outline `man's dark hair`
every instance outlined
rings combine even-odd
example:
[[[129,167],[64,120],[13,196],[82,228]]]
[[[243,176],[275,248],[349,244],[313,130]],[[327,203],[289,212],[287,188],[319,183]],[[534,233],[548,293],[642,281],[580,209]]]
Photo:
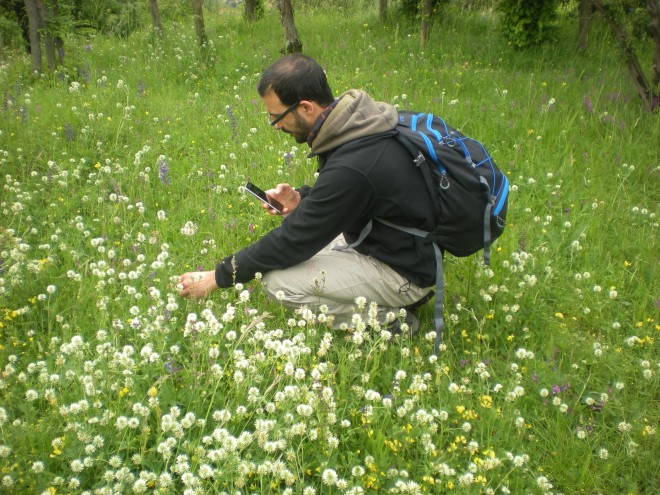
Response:
[[[322,67],[312,58],[303,54],[296,53],[285,55],[266,68],[257,87],[259,95],[263,96],[272,90],[285,105],[291,105],[302,100],[314,101],[323,107],[329,105],[335,100]]]

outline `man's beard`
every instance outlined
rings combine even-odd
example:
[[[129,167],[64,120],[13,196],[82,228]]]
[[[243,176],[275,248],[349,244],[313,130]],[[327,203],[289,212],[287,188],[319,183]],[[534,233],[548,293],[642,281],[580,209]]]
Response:
[[[289,131],[285,131],[293,137],[297,143],[301,144],[306,143],[311,129],[303,119],[296,113],[293,114],[294,120],[294,125],[293,129]]]

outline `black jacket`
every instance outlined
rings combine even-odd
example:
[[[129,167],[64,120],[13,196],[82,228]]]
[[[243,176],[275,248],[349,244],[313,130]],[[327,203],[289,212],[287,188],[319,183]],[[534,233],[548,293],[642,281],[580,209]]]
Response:
[[[375,216],[397,224],[428,230],[432,228],[434,207],[421,174],[412,161],[413,156],[395,139],[396,109],[390,105],[374,101],[362,91],[351,90],[340,97],[340,102],[330,115],[312,145],[312,151],[319,159],[319,174],[314,186],[301,189],[302,200],[298,207],[284,219],[281,224],[253,244],[226,258],[216,268],[216,281],[219,287],[230,287],[236,282],[250,281],[258,271],[263,274],[273,270],[288,268],[311,258],[342,232],[349,243],[355,241],[365,224]],[[435,255],[431,242],[375,222],[372,231],[356,250],[386,263],[407,279],[422,287],[429,287],[435,284]]]

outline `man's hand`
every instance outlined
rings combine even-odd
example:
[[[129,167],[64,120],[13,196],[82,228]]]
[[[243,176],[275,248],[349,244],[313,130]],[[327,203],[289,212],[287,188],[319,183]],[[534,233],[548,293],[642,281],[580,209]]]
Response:
[[[270,189],[266,191],[267,195],[276,200],[283,206],[282,215],[285,215],[291,212],[299,205],[301,200],[300,195],[293,187],[286,183],[282,183],[277,185],[274,189]],[[263,207],[268,210],[270,214],[276,214],[278,213],[271,209],[264,203]]]
[[[200,272],[191,272],[185,273],[179,277],[179,281],[177,288],[181,297],[196,299],[201,298],[206,296],[218,288],[215,279],[215,271]]]

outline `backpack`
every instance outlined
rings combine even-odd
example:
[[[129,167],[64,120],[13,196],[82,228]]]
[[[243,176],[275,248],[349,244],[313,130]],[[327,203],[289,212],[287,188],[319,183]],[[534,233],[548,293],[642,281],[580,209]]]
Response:
[[[428,191],[435,200],[436,227],[429,232],[394,224],[383,219],[375,220],[403,231],[432,240],[436,255],[436,296],[434,316],[436,330],[435,353],[438,353],[444,325],[443,311],[444,295],[443,257],[444,250],[458,257],[471,255],[483,249],[484,264],[490,264],[490,246],[502,233],[505,227],[508,204],[509,181],[505,174],[499,170],[494,161],[481,143],[466,136],[450,126],[441,118],[430,113],[416,113],[408,111],[398,111],[397,137],[403,146],[408,149],[414,158],[414,162],[424,176]]]
[[[397,129],[399,141],[414,155],[414,161],[423,174],[430,193],[435,199],[436,209],[436,228],[426,236],[446,251],[458,257],[468,256],[483,249],[485,265],[490,263],[490,244],[504,232],[508,202],[509,181],[505,174],[501,172],[482,144],[451,127],[441,118],[430,113],[418,113],[399,111]]]
[[[508,202],[509,181],[505,174],[501,172],[482,144],[451,127],[441,118],[430,113],[417,113],[399,110],[396,139],[412,154],[414,163],[423,174],[428,191],[435,201],[435,228],[429,232],[416,228],[398,225],[380,218],[374,220],[404,232],[432,240],[436,256],[436,280],[434,317],[436,330],[435,353],[438,353],[444,325],[443,311],[444,295],[443,257],[444,250],[458,257],[468,256],[483,249],[484,264],[490,264],[490,246],[504,231]],[[373,225],[371,220],[363,229],[357,241],[346,247],[356,247],[369,233]],[[432,294],[413,306],[414,309],[432,298]]]

